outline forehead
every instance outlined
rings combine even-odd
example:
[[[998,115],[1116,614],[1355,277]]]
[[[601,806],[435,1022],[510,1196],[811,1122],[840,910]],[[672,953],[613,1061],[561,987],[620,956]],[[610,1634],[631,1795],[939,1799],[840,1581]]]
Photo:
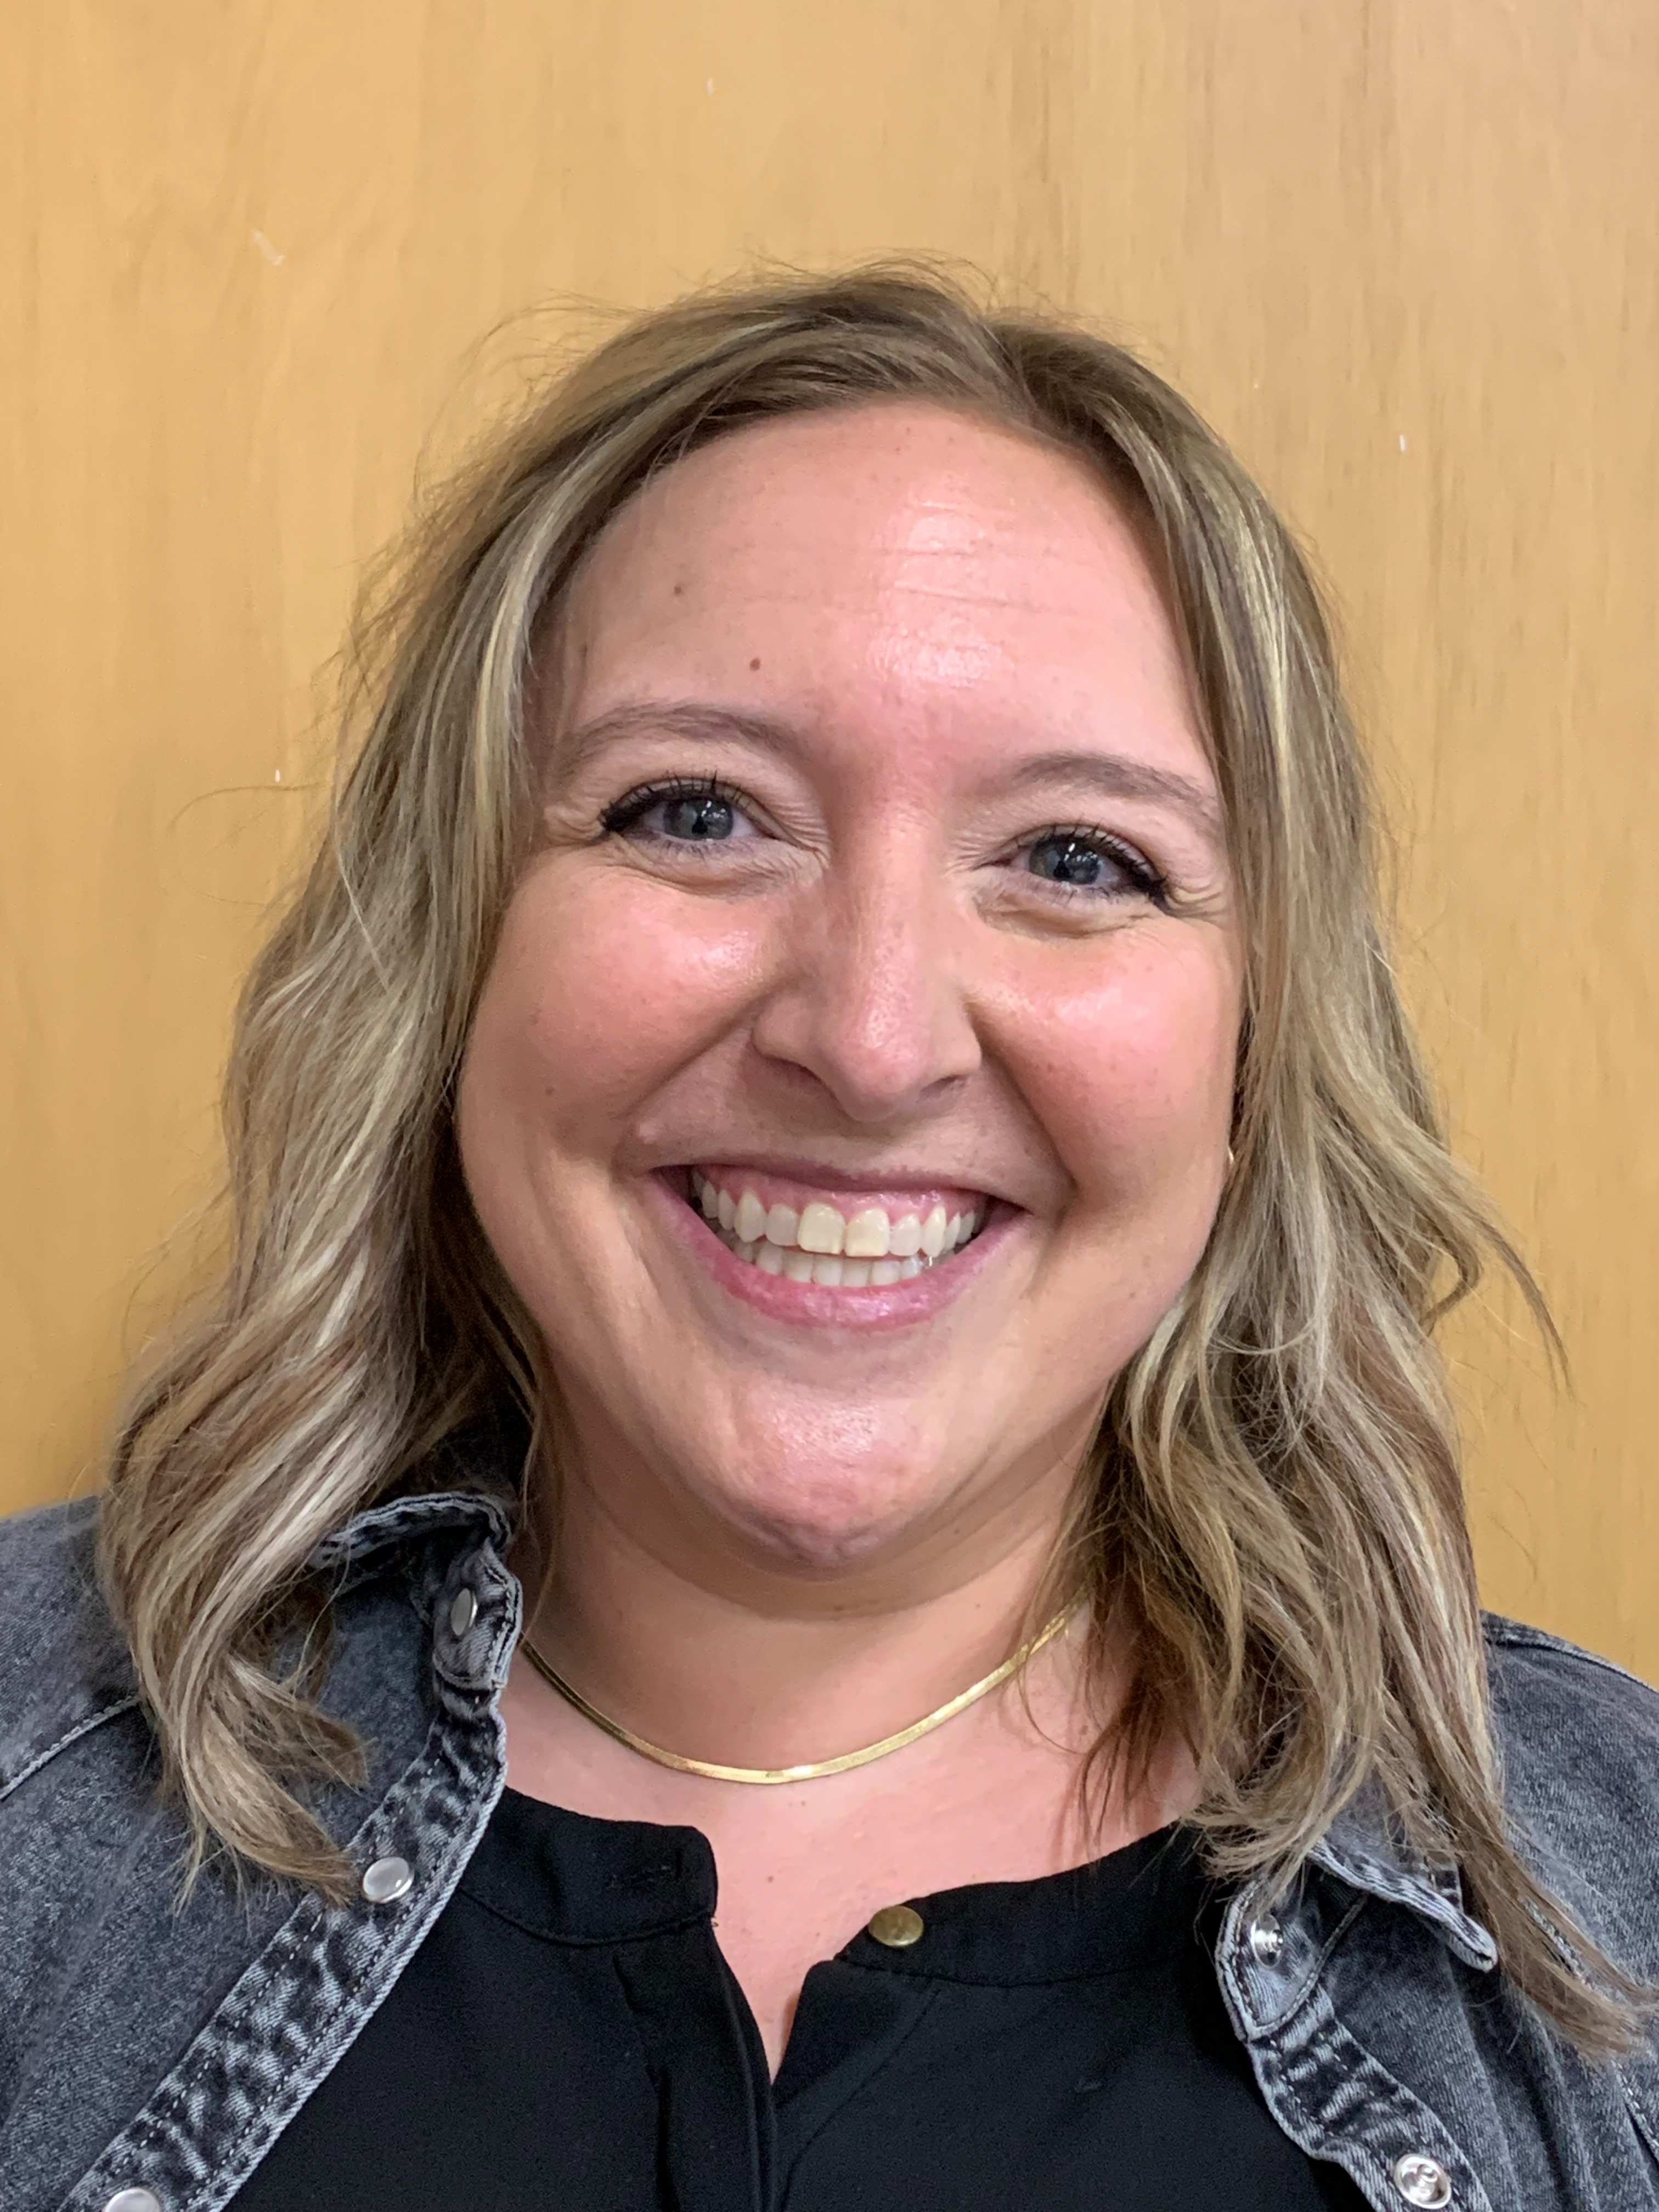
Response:
[[[1026,437],[928,405],[884,402],[782,419],[729,435],[666,469],[614,517],[580,568],[567,600],[563,629],[566,711],[585,716],[657,688],[718,697],[752,689],[860,715],[946,714],[957,728],[976,717],[1060,742],[1153,732],[1203,760],[1179,638],[1139,526],[1079,459]]]

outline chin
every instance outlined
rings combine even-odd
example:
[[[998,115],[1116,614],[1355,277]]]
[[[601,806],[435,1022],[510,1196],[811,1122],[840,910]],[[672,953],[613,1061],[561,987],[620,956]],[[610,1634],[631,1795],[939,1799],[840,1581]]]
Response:
[[[935,1498],[915,1491],[914,1462],[903,1468],[825,1466],[822,1455],[816,1455],[811,1472],[755,1470],[750,1480],[734,1487],[729,1477],[704,1489],[705,1504],[739,1535],[744,1545],[790,1571],[836,1573],[865,1560],[929,1512]]]

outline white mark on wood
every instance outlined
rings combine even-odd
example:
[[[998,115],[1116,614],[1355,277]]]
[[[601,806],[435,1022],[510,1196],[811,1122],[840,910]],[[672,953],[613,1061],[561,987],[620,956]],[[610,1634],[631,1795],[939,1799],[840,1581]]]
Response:
[[[1407,436],[1403,432],[1399,434],[1399,449],[1402,454],[1407,451]]]
[[[707,81],[707,93],[708,96],[712,96],[714,91],[714,79],[711,76]]]
[[[279,768],[274,773],[274,782],[280,785],[282,779],[282,773]]]
[[[285,254],[277,249],[265,234],[256,228],[251,231],[252,240],[270,264],[274,267],[280,267],[286,258]]]

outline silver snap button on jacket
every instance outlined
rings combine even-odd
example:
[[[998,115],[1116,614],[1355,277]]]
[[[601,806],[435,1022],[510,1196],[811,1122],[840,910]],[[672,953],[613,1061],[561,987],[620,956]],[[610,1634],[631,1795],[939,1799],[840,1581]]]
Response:
[[[1265,1964],[1276,1959],[1283,1948],[1283,1935],[1279,1923],[1272,1916],[1266,1916],[1250,1923],[1248,1938],[1251,1953],[1257,1961]]]
[[[163,2212],[161,2200],[149,2189],[142,2187],[124,2188],[109,2198],[103,2208],[103,2212]]]
[[[1446,2170],[1436,2160],[1425,2154],[1414,2153],[1400,2157],[1392,2169],[1392,2179],[1401,2197],[1407,2204],[1436,2212],[1452,2203],[1452,2185]]]
[[[375,1860],[368,1866],[362,1878],[362,1893],[369,1902],[378,1905],[392,1902],[407,1893],[413,1885],[413,1872],[408,1862],[399,1856],[390,1856]]]
[[[464,1587],[457,1592],[451,1603],[448,1618],[452,1634],[458,1638],[464,1637],[472,1626],[477,1617],[478,1605],[475,1593],[469,1588]]]

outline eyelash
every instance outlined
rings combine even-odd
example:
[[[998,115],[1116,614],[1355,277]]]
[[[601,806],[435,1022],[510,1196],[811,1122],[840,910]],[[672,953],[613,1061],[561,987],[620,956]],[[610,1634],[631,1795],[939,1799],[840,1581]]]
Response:
[[[716,776],[673,777],[630,791],[608,806],[599,817],[600,828],[606,836],[624,835],[657,805],[679,798],[706,797],[718,799],[736,811],[751,811],[742,792]],[[1054,824],[1024,840],[1015,852],[1025,852],[1052,842],[1072,842],[1100,853],[1125,872],[1143,897],[1162,908],[1167,908],[1170,887],[1168,878],[1133,847],[1090,823]],[[1049,892],[1066,900],[1100,898],[1108,895],[1085,887],[1035,877],[1031,879],[1045,883]],[[694,841],[657,837],[653,842],[684,848]]]

